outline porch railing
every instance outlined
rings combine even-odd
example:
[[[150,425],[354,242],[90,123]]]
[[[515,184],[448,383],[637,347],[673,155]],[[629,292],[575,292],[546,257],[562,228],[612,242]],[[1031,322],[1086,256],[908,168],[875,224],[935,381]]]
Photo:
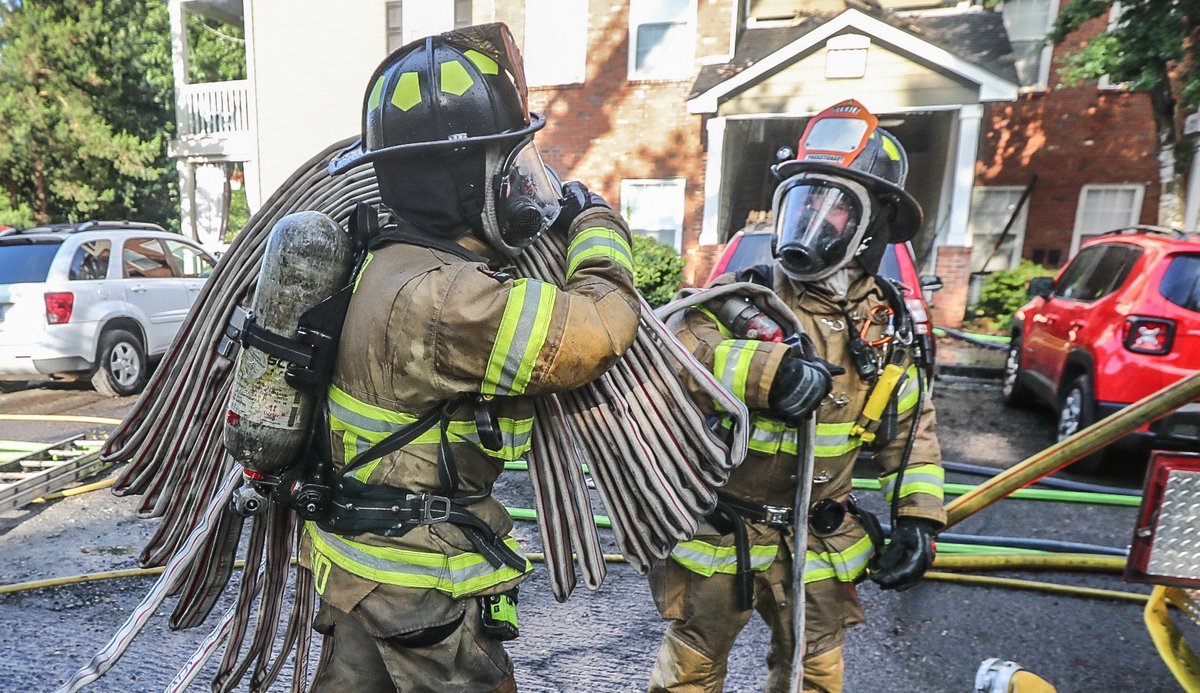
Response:
[[[179,89],[177,105],[178,136],[195,135],[214,135],[250,131],[249,84],[247,80],[182,85]]]

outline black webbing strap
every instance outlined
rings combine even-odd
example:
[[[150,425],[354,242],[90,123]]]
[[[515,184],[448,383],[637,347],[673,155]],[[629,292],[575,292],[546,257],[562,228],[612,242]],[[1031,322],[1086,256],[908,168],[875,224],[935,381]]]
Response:
[[[239,340],[243,346],[252,347],[269,355],[306,368],[311,362],[314,350],[312,346],[304,342],[288,337],[283,337],[257,324],[256,318],[253,313],[247,313],[245,320],[239,328],[234,326],[234,330],[240,330]]]
[[[720,532],[726,534],[732,533],[734,537],[735,558],[736,562],[735,585],[738,608],[743,611],[752,608],[754,595],[753,574],[751,566],[751,555],[747,530],[735,509],[719,499],[713,511],[704,518]]]
[[[429,409],[415,420],[389,435],[355,457],[339,471],[339,476],[346,478],[368,463],[381,458],[404,447],[441,421],[448,421],[448,410],[452,410],[458,401],[447,401]],[[443,447],[449,443],[443,426],[442,439]],[[441,472],[440,455],[439,451],[439,475]]]
[[[392,537],[402,536],[421,525],[448,523],[458,527],[477,550],[493,566],[507,565],[522,572],[526,564],[524,559],[504,543],[500,536],[483,520],[468,510],[468,506],[490,495],[486,493],[460,498],[424,493],[416,493],[406,489],[379,484],[368,484],[352,478],[344,478],[334,493],[328,517],[318,522],[320,529],[339,535],[352,535],[368,533]]]

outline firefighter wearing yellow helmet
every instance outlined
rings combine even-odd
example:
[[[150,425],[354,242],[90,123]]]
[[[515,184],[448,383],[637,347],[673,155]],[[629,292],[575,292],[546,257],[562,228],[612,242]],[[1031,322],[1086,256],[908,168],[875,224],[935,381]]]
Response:
[[[516,588],[532,569],[509,534],[512,521],[490,491],[505,462],[520,458],[529,450],[534,416],[530,395],[572,389],[600,376],[633,342],[639,320],[628,228],[604,201],[575,182],[561,187],[542,162],[531,138],[545,120],[528,112],[521,60],[506,26],[496,23],[421,39],[392,52],[372,75],[364,101],[362,143],[330,163],[336,175],[368,160],[374,167],[390,220],[373,238],[350,302],[327,402],[328,434],[337,477],[328,518],[305,524],[304,553],[322,601],[314,627],[325,635],[314,691],[515,691],[511,661],[500,643],[517,635]],[[546,231],[563,234],[569,261],[562,286],[508,275],[500,269]]]
[[[863,620],[855,585],[867,576],[886,589],[904,589],[916,583],[933,562],[935,533],[944,525],[941,460],[914,327],[899,288],[876,275],[887,243],[909,241],[921,225],[921,207],[903,189],[908,160],[898,141],[859,103],[846,100],[811,118],[794,160],[776,165],[774,262],[714,282],[751,281],[770,286],[795,315],[813,344],[806,355],[786,344],[740,339],[708,309],[679,312],[667,323],[682,342],[749,406],[754,417],[750,453],[719,492],[718,510],[706,517],[697,535],[651,568],[650,585],[656,605],[669,624],[649,684],[650,691],[722,691],[731,645],[756,610],[771,629],[766,691],[789,691],[795,642],[792,603],[794,505],[802,446],[796,423],[815,412],[814,467],[807,523],[808,537],[801,564],[804,595],[803,691],[842,691],[844,631]],[[892,509],[892,536],[886,544],[879,521],[857,505],[850,491],[853,466],[862,449],[871,449]]]

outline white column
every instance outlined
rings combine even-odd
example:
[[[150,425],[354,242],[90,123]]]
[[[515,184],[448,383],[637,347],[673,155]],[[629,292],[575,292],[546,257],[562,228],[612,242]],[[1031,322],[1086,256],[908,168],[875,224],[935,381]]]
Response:
[[[707,121],[707,151],[702,232],[698,241],[699,245],[714,245],[720,242],[718,229],[723,168],[723,152],[725,139],[726,117],[713,117]]]
[[[969,246],[972,241],[968,232],[968,224],[974,179],[983,106],[979,104],[966,104],[961,107],[958,114],[958,135],[955,150],[950,216],[945,245],[954,246]]]
[[[245,55],[248,85],[248,107],[250,111],[250,122],[252,143],[251,152],[251,160],[243,162],[244,184],[250,213],[256,213],[264,200],[259,162],[262,156],[261,145],[258,135],[256,48],[256,25],[254,21],[254,0],[243,0],[243,21],[245,40]]]
[[[176,137],[180,137],[184,134],[181,127],[186,116],[183,106],[182,87],[187,84],[187,57],[188,45],[184,11],[180,0],[170,0],[168,5],[171,41],[172,69],[175,87],[175,114],[177,130]]]
[[[1188,233],[1196,233],[1200,222],[1200,137],[1192,135],[1194,139],[1192,147],[1192,158],[1185,201],[1184,225],[1183,230]]]
[[[181,219],[181,233],[190,238],[199,241],[197,230],[195,200],[196,189],[195,166],[184,158],[176,159],[176,163],[179,185],[179,195]]]

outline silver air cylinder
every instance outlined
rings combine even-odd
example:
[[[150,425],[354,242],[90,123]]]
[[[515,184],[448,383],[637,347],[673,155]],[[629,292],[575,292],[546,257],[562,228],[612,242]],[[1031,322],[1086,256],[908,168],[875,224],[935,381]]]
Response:
[[[345,286],[352,270],[354,250],[351,238],[330,216],[319,212],[305,211],[284,216],[273,228],[268,239],[254,294],[252,312],[257,325],[281,337],[294,338],[301,315]],[[234,384],[225,423],[223,442],[230,454],[248,470],[269,474],[290,466],[306,441],[317,397],[289,386],[284,378],[289,362],[248,346],[238,355]]]

